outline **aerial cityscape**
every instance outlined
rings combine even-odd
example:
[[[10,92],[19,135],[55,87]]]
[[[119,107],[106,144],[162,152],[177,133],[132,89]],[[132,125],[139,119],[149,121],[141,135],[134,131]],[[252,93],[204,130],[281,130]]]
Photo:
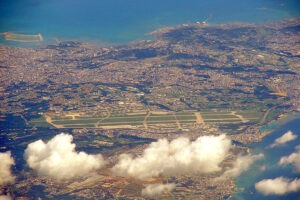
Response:
[[[49,28],[40,24],[33,18],[39,16],[44,20],[49,11],[43,9],[57,10],[58,15],[65,4],[54,1],[49,4],[35,0],[27,0],[22,3],[3,1],[1,10],[0,72],[0,199],[199,199],[300,199],[300,7],[297,1],[275,1],[271,4],[265,2],[261,6],[257,1],[249,2],[247,21],[242,12],[227,19],[226,15],[233,9],[247,9],[241,4],[224,7],[224,11],[220,11],[225,21],[218,20],[218,14],[211,14],[197,20],[178,11],[176,5],[193,13],[199,12],[195,7],[219,10],[222,3],[218,0],[212,5],[188,0],[184,6],[178,2],[167,11],[164,3],[160,4],[162,10],[135,1],[108,3],[92,1],[88,6],[91,10],[82,20],[83,26],[90,26],[89,33],[77,31],[72,25],[68,29],[75,31],[73,36],[67,34],[57,26],[49,19]],[[129,35],[120,42],[120,37],[111,26],[116,26],[120,32],[125,31],[113,18],[132,12],[147,23],[133,28],[132,21],[128,21],[128,30],[133,30],[138,36]],[[101,32],[97,39],[90,35],[90,30],[98,31],[94,26],[93,15],[104,8],[109,10],[112,24],[107,33]],[[70,18],[73,8],[78,13],[88,5],[79,0],[61,19],[66,27],[78,21]],[[148,7],[150,19],[152,9],[161,25],[157,26],[143,14],[137,11]],[[112,6],[124,5],[124,13],[114,12]],[[260,20],[248,17],[252,11]],[[26,16],[18,19],[17,9]],[[285,11],[284,15],[273,15],[275,8],[278,13]],[[138,33],[139,26],[143,26],[145,32]],[[170,23],[164,23],[165,16],[169,16]],[[99,26],[107,26],[99,18]],[[182,22],[178,15],[187,20]]]

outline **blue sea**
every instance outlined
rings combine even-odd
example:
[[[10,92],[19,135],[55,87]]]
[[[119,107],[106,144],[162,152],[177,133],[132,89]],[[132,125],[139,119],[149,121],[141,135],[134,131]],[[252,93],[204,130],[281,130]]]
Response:
[[[36,34],[41,33],[44,37],[46,43],[51,43],[59,40],[76,40],[101,43],[115,44],[126,43],[149,38],[149,33],[158,28],[186,23],[194,23],[198,21],[206,21],[210,23],[245,22],[259,22],[274,21],[294,17],[299,17],[300,0],[189,0],[87,0],[0,0],[0,32],[12,32],[30,34]],[[0,43],[11,43],[1,39]]]
[[[281,196],[264,196],[256,191],[255,192],[254,184],[259,181],[263,179],[273,179],[282,176],[293,179],[294,178],[300,178],[300,172],[297,173],[292,165],[283,166],[279,166],[278,163],[282,156],[287,156],[294,152],[295,152],[295,147],[300,144],[300,114],[289,117],[285,119],[278,122],[275,122],[269,126],[273,128],[272,133],[267,136],[259,143],[254,143],[249,145],[251,150],[251,154],[255,154],[264,153],[264,158],[256,162],[251,166],[249,170],[236,179],[236,183],[238,188],[238,192],[233,195],[232,200],[293,200],[300,199],[300,191],[295,193],[291,193],[287,195]],[[281,136],[289,130],[298,136],[296,139],[284,145],[273,148],[268,148],[274,141],[277,138]],[[261,170],[263,165],[266,170]]]

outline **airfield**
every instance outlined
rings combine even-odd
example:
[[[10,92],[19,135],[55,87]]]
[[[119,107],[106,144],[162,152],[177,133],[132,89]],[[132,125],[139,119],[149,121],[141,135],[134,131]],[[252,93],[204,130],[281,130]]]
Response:
[[[108,112],[101,115],[86,115],[83,113],[70,113],[62,115],[46,114],[41,118],[30,121],[31,123],[36,126],[47,124],[56,128],[83,128],[116,129],[128,128],[129,129],[143,129],[162,128],[183,129],[193,126],[207,124],[235,124],[258,123],[262,117],[262,113],[248,110],[244,111],[223,110],[201,111],[196,111],[188,110],[190,111],[173,112],[151,111],[143,111],[127,113],[120,113]]]

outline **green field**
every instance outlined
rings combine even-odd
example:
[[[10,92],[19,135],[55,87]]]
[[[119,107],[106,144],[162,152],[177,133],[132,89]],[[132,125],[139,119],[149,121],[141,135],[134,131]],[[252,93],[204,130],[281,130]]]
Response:
[[[214,110],[210,111],[206,110],[202,112],[198,110],[197,115],[195,111],[186,111],[163,113],[152,112],[143,114],[139,113],[121,113],[123,114],[112,113],[106,116],[86,116],[82,115],[73,117],[66,117],[65,115],[59,116],[58,115],[45,117],[41,117],[30,121],[31,124],[38,127],[47,125],[52,126],[58,128],[135,128],[146,129],[150,128],[154,126],[174,126],[180,128],[181,124],[186,124],[187,126],[195,124],[199,124],[199,125],[208,123],[209,124],[237,124],[254,123],[259,122],[263,115],[264,114],[260,112],[250,111],[249,110],[241,111],[219,110],[219,111]]]
[[[87,120],[82,119],[68,120],[70,119],[66,120],[65,119],[61,120],[57,120],[57,119],[53,121],[53,123],[58,125],[73,124],[93,124],[98,122],[100,120],[98,119],[85,119]]]

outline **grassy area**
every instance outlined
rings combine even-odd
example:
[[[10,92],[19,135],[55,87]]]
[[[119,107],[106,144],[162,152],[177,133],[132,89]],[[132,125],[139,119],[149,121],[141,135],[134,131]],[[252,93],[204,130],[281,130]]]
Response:
[[[130,113],[126,114],[122,113],[122,114],[117,113],[113,113],[112,112],[111,117],[121,117],[119,118],[128,117],[144,117],[148,114],[144,113],[146,114],[138,114],[140,113],[134,114],[135,113],[129,114]]]
[[[150,116],[155,117],[162,117],[173,116],[173,114],[172,113],[162,114],[152,114],[152,112]]]
[[[143,123],[141,122],[119,122],[115,123],[101,123],[98,125],[103,126],[111,126],[126,125],[133,125],[131,126],[139,125],[143,125]]]
[[[41,117],[30,120],[29,123],[30,125],[40,127],[51,127],[53,126],[46,122],[46,121],[44,117],[45,116],[41,116]]]
[[[95,124],[65,124],[64,127],[67,128],[95,128]]]
[[[225,120],[229,118],[230,120],[232,118],[239,119],[237,116],[233,115],[203,115],[201,116],[205,119],[224,119]]]
[[[209,120],[204,120],[205,123],[238,123],[236,122],[241,123],[243,122],[239,119],[235,120],[229,119],[231,120],[219,120],[207,119]]]
[[[200,111],[202,115],[203,114],[231,114],[231,111],[227,110],[203,110],[205,111]]]
[[[33,122],[29,123],[33,126],[40,127],[48,128],[51,127],[54,127],[45,121],[44,122],[42,121],[39,122],[35,121],[37,122]]]
[[[100,120],[98,119],[89,119],[85,120],[67,120],[53,121],[53,124],[61,125],[68,124],[91,124],[96,123]]]
[[[75,116],[75,119],[101,119],[104,117],[102,116]]]
[[[177,118],[179,121],[182,120],[196,120],[196,119],[195,115],[188,115],[184,116],[177,116]]]
[[[188,115],[194,115],[195,112],[194,111],[192,112],[188,111],[186,112],[177,112],[176,114],[177,116]]]
[[[63,116],[65,117],[61,116],[54,116],[50,118],[53,120],[66,120],[70,119],[71,121],[72,117],[70,116]]]
[[[258,119],[249,119],[248,118],[249,122],[254,123],[258,123],[260,120],[260,118],[256,118]]]
[[[150,116],[147,118],[147,122],[154,121],[163,121],[176,120],[174,116],[169,116],[155,117]]]
[[[175,120],[173,121],[167,121],[169,122],[163,121],[155,121],[149,122],[146,124],[150,125],[161,124],[172,124],[176,125],[176,121]]]
[[[121,122],[119,123],[126,122],[132,122],[139,121],[143,122],[144,121],[144,117],[127,117],[119,118],[121,117],[115,118],[111,117],[113,118],[104,119],[104,120],[100,122],[104,123],[115,122]]]

